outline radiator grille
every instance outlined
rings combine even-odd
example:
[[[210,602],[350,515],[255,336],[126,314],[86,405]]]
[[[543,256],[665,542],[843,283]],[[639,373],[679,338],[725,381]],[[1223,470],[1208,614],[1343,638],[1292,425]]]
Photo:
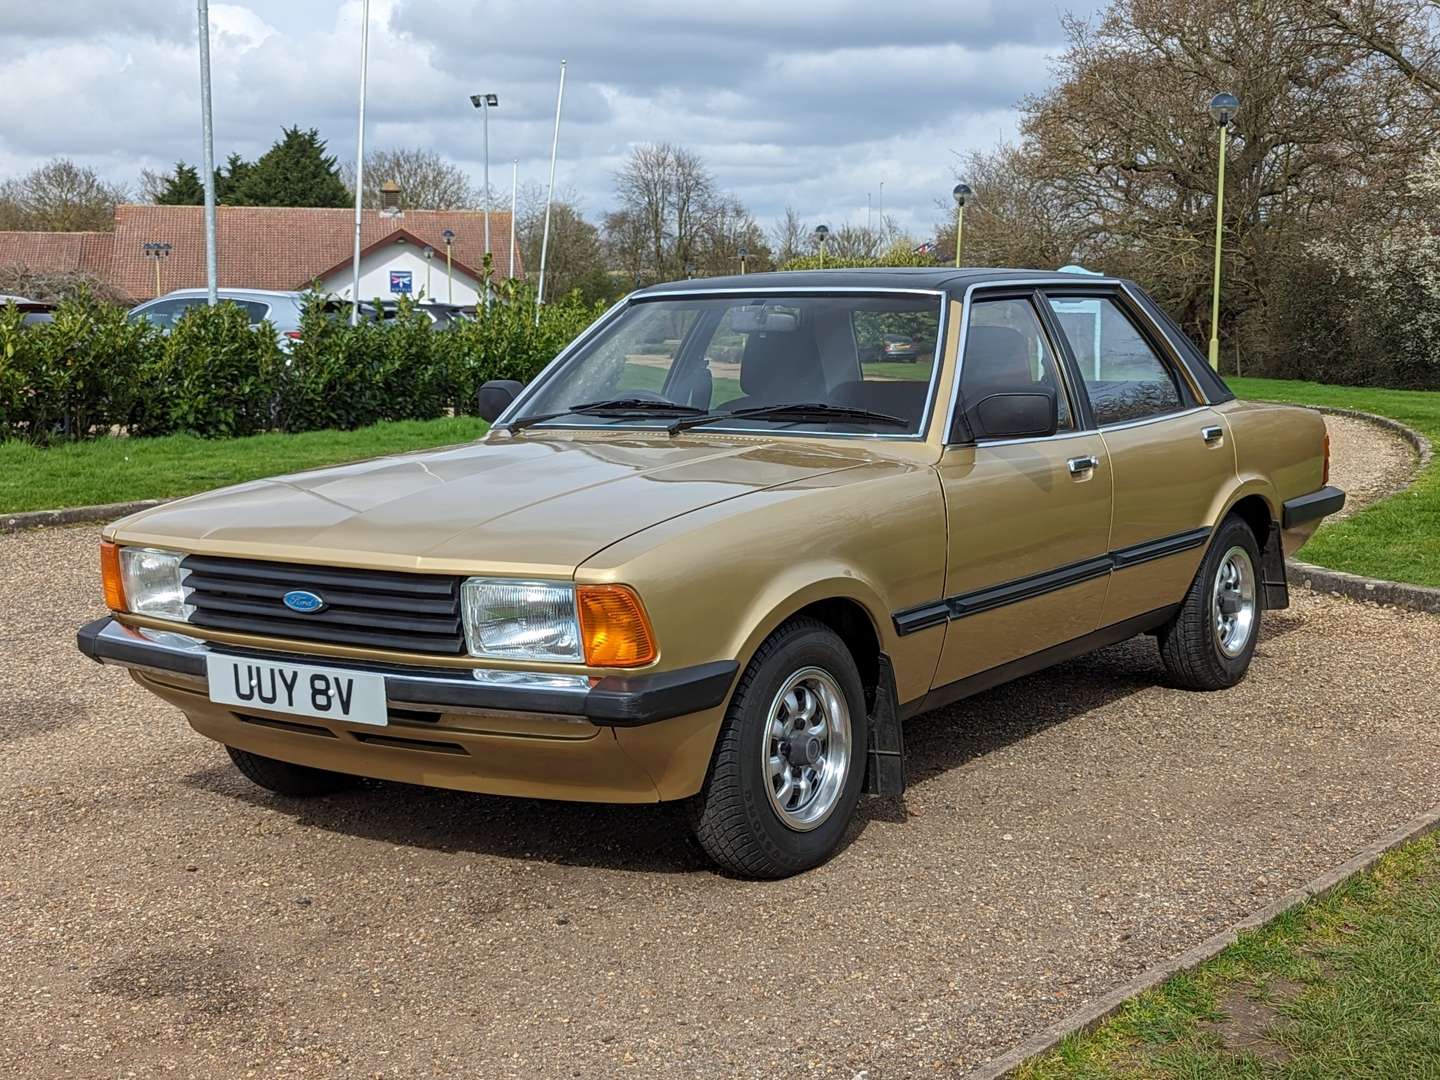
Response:
[[[434,654],[459,655],[465,647],[460,610],[460,578],[450,576],[314,566],[192,555],[180,564],[189,572],[185,584],[193,590],[187,601],[196,608],[189,621],[197,627],[306,641]],[[293,612],[281,599],[292,590],[304,590],[320,596],[327,606],[314,613]]]

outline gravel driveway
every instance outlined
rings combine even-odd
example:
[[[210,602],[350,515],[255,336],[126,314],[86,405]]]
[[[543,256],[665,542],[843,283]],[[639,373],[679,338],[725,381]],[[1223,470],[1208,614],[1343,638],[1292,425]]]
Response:
[[[383,785],[304,804],[272,797],[244,783],[218,747],[190,733],[178,714],[74,650],[73,629],[98,612],[93,527],[0,536],[0,691],[0,923],[0,1075],[35,1077],[445,1076],[538,1078],[649,1075],[712,1077],[954,1075],[1310,878],[1436,802],[1440,619],[1300,593],[1290,610],[1269,615],[1251,678],[1239,689],[1201,697],[1165,688],[1152,641],[1127,642],[909,724],[912,787],[903,804],[870,800],[847,848],[829,865],[789,882],[750,884],[714,875],[686,844],[676,810],[540,803]],[[1343,486],[1389,436],[1338,422],[1336,481]]]

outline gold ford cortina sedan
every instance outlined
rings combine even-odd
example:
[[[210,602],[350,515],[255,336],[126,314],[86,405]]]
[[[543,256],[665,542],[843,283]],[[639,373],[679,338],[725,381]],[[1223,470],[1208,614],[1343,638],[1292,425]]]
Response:
[[[494,428],[477,443],[248,483],[141,512],[107,528],[101,553],[108,616],[80,630],[79,647],[176,706],[257,784],[287,796],[321,795],[368,777],[507,795],[614,802],[689,800],[698,841],[722,867],[745,876],[780,877],[817,865],[838,848],[862,794],[904,790],[903,719],[1134,634],[1153,634],[1172,682],[1199,691],[1232,687],[1246,674],[1265,610],[1287,606],[1284,560],[1345,497],[1328,483],[1328,442],[1321,417],[1303,409],[1239,402],[1177,326],[1130,281],[1029,271],[920,269],[773,274],[675,283],[635,292],[588,330],[528,385],[488,383],[479,398]],[[916,355],[887,363],[885,344],[908,340]]]

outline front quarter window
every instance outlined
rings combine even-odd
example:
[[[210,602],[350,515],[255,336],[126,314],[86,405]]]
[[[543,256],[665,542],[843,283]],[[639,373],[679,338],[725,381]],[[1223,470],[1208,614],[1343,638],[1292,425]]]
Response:
[[[924,433],[931,403],[941,319],[941,298],[934,293],[871,293],[638,297],[556,368],[524,402],[510,422],[533,426],[624,428],[664,428],[683,416],[687,428],[788,433],[915,437]]]

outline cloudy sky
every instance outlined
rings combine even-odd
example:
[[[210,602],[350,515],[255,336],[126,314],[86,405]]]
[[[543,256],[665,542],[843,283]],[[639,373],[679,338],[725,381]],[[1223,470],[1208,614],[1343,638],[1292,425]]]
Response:
[[[956,154],[1013,135],[1017,99],[1047,85],[1065,11],[1089,14],[1097,0],[868,0],[737,0],[700,4],[660,0],[565,3],[554,0],[372,0],[367,143],[370,148],[419,145],[437,148],[480,179],[481,122],[466,98],[480,89],[501,95],[490,130],[492,191],[508,195],[511,159],[518,158],[522,183],[545,181],[560,59],[569,60],[557,183],[576,192],[592,218],[612,206],[612,174],[632,144],[673,140],[701,153],[721,182],[767,224],[790,204],[809,222],[864,224],[868,194],[903,228],[925,237],[937,216],[936,199],[949,191]],[[139,171],[200,157],[195,4],[189,0],[0,0],[0,93],[8,106],[0,134],[0,176],[13,175],[56,155],[73,157],[134,188]],[[287,124],[318,128],[342,161],[355,153],[360,0],[247,0],[211,4],[216,155],[262,153]]]

